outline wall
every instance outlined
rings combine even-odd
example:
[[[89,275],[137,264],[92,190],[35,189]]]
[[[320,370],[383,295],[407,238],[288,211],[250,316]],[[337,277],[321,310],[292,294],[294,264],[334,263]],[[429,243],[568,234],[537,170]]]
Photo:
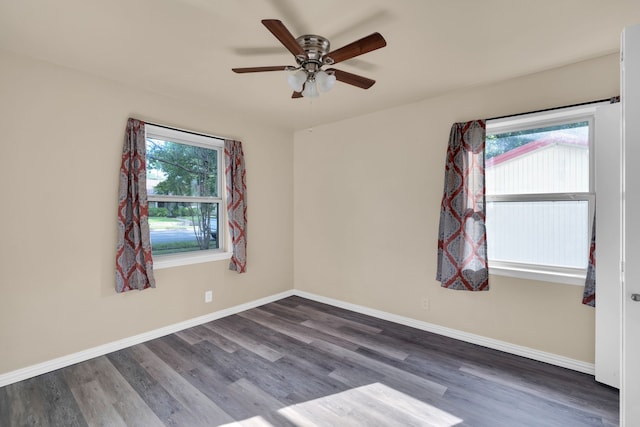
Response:
[[[491,276],[490,292],[474,293],[442,289],[435,279],[437,231],[443,184],[444,160],[450,127],[453,122],[517,113],[611,97],[619,93],[619,67],[617,54],[604,57],[488,86],[478,87],[369,115],[297,132],[294,139],[294,280],[296,289],[579,360],[592,363],[594,359],[594,310],[581,304],[582,287],[577,286]],[[425,297],[429,302],[429,310],[420,308]],[[374,91],[363,95],[362,102],[375,95]]]
[[[2,187],[0,266],[0,373],[4,373],[291,289],[293,285],[292,252],[293,154],[291,133],[244,122],[239,115],[215,106],[194,106],[66,69],[0,51],[0,128],[2,132],[2,153],[0,157],[0,180]],[[248,194],[248,273],[241,275],[228,271],[228,260],[156,271],[157,289],[116,294],[114,290],[114,272],[118,175],[125,126],[128,116],[202,132],[237,138],[243,141],[246,159]],[[204,290],[213,290],[214,303],[204,304]]]

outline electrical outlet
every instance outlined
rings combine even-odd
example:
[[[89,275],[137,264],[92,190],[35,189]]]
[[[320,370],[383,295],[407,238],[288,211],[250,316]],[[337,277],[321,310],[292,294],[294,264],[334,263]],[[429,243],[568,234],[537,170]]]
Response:
[[[429,311],[430,305],[429,298],[425,297],[423,297],[421,301],[421,308],[426,311]]]
[[[209,303],[212,302],[212,290],[211,292],[210,290],[205,292],[205,303]]]

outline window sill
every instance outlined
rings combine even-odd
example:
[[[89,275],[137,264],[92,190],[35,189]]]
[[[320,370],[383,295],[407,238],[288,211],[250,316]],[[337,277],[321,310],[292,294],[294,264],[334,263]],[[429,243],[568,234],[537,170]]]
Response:
[[[162,269],[214,261],[227,260],[231,258],[233,253],[220,250],[210,250],[196,253],[164,255],[154,257],[153,264],[154,270]]]
[[[519,268],[511,267],[495,266],[493,267],[489,266],[489,274],[494,275],[541,281],[566,284],[580,286],[584,286],[585,282],[585,274],[581,274],[565,272],[546,271],[538,269],[517,267]]]

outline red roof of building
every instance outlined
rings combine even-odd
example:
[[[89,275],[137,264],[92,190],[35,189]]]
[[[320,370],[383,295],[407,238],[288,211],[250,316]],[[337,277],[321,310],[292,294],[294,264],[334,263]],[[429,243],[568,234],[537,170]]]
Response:
[[[494,166],[541,149],[556,145],[583,146],[588,146],[588,138],[585,136],[570,134],[554,133],[553,135],[537,140],[528,143],[486,160],[485,167],[489,167]]]

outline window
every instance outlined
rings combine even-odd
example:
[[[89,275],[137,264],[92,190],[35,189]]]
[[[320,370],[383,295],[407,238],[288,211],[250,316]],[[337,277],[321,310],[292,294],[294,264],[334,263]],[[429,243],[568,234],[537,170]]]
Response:
[[[225,217],[222,183],[222,162],[224,141],[213,137],[146,124],[146,147],[147,189],[149,205],[149,221],[154,267],[164,267],[227,258],[222,250],[223,244]]]
[[[595,202],[593,168],[593,136],[595,104],[587,107],[571,108],[487,122],[487,133],[485,155],[487,249],[491,274],[497,274],[568,283],[583,284],[587,266],[591,226]]]

